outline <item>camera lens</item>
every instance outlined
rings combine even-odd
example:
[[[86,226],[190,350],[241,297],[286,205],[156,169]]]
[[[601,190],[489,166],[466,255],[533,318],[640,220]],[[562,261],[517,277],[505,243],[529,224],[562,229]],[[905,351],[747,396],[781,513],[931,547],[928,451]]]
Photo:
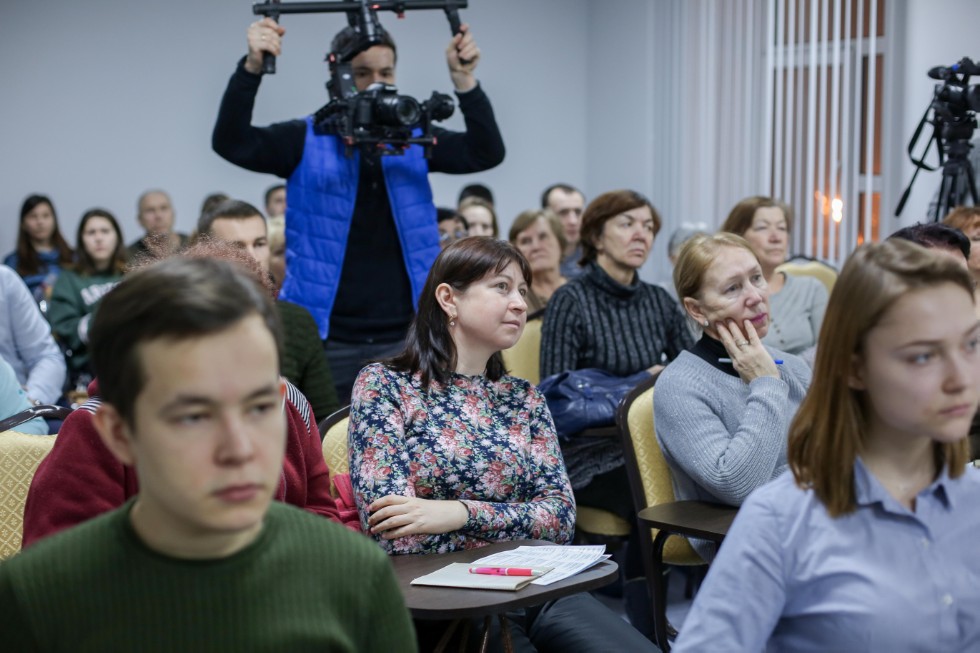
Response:
[[[392,95],[378,96],[375,105],[375,116],[380,124],[391,126],[409,126],[418,122],[421,112],[420,107],[416,100],[408,96]]]

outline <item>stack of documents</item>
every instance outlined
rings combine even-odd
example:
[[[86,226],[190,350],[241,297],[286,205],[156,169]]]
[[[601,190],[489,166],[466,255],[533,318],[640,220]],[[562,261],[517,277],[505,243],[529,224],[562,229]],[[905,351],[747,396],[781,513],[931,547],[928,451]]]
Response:
[[[605,545],[571,546],[554,546],[521,546],[515,549],[494,554],[475,561],[471,565],[503,567],[531,567],[535,568],[550,567],[551,571],[532,582],[537,585],[547,585],[563,580],[612,557],[605,553]]]
[[[453,563],[436,571],[413,580],[411,585],[420,585],[480,589],[517,590],[529,584],[548,585],[562,580],[587,569],[609,558],[604,545],[580,546],[522,546],[512,550],[496,553],[469,563]],[[504,574],[472,573],[476,568],[518,569],[533,573],[517,576]]]

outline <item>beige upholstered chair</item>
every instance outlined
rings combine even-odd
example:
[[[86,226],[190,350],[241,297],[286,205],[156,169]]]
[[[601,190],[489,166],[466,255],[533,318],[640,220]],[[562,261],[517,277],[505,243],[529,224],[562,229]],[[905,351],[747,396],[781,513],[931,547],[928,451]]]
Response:
[[[319,428],[322,438],[322,450],[330,475],[330,493],[336,499],[338,495],[334,483],[334,477],[338,474],[346,474],[349,470],[348,447],[348,427],[350,407],[347,406],[335,412],[322,420],[319,424]]]
[[[777,271],[784,272],[796,276],[810,276],[815,278],[825,285],[829,295],[832,291],[838,275],[836,271],[830,266],[818,261],[801,261],[799,262],[791,262],[785,263],[777,268]]]
[[[23,530],[23,514],[28,490],[35,471],[42,460],[50,452],[55,440],[55,436],[45,435],[31,435],[10,431],[0,432],[0,560],[6,560],[21,550]]]
[[[696,536],[720,544],[737,512],[736,508],[697,501],[676,501],[673,490],[671,472],[656,438],[653,408],[655,376],[639,384],[624,399],[617,414],[617,421],[623,441],[625,463],[640,524],[650,524],[649,537],[641,537],[647,579],[653,603],[656,640],[662,651],[669,652],[668,636],[673,630],[666,618],[666,587],[663,575],[666,564],[686,566],[707,564],[691,547],[687,538],[679,535]]]
[[[540,355],[542,318],[535,318],[527,321],[523,334],[516,344],[509,349],[502,351],[505,366],[513,376],[525,379],[536,385],[540,383]]]

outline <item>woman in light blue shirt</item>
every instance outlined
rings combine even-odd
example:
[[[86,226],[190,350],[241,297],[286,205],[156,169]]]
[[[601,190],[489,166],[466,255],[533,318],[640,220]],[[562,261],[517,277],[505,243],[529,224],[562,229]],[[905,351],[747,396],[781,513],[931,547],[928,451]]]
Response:
[[[790,429],[788,455],[791,471],[753,493],[743,505],[682,629],[674,651],[980,651],[980,472],[969,466],[966,436],[980,397],[980,325],[975,315],[971,281],[960,263],[901,240],[860,247],[849,259],[831,297],[825,319],[835,327],[822,331],[811,388]]]

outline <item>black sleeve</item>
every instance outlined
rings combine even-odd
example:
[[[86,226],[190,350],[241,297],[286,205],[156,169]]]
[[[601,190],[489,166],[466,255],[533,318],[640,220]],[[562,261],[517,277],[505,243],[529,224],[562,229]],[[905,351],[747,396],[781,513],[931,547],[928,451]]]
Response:
[[[212,136],[212,148],[221,157],[234,164],[255,172],[275,174],[287,179],[302,159],[305,137],[306,124],[304,120],[293,120],[274,124],[267,127],[255,127],[251,125],[255,97],[262,77],[244,70],[244,56],[230,79],[222,99]]]
[[[466,127],[466,132],[456,132],[434,127],[433,132],[438,140],[432,151],[432,156],[429,167],[431,171],[455,174],[463,174],[484,171],[499,165],[505,157],[505,147],[488,97],[479,84],[474,89],[462,94],[457,94],[459,101],[459,109],[463,115]]]

